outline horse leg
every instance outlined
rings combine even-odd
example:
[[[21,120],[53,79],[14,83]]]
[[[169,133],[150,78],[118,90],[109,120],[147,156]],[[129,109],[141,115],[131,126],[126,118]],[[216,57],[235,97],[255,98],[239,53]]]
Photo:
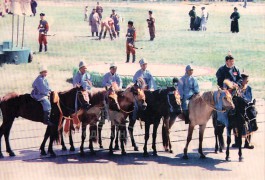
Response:
[[[231,141],[231,128],[228,127],[227,130],[227,142],[226,155],[226,161],[229,161],[229,149]]]
[[[40,154],[44,156],[48,155],[47,154],[45,150],[45,145],[47,141],[50,136],[50,126],[47,126],[43,141],[40,147],[41,154],[40,152]]]
[[[187,153],[188,147],[189,144],[192,138],[193,130],[194,130],[194,126],[190,124],[189,125],[188,133],[186,145],[184,149],[184,154],[183,159],[188,159]]]
[[[206,125],[207,124],[203,125],[200,125],[199,130],[199,150],[198,151],[200,154],[201,155],[200,158],[206,158],[204,154],[203,155],[202,146],[204,132]]]
[[[157,130],[159,125],[159,121],[160,119],[156,121],[153,126],[153,132],[152,136],[153,142],[152,142],[153,156],[157,156],[156,144]]]
[[[168,141],[169,141],[168,139],[168,135],[169,123],[167,118],[165,118],[163,119],[162,132],[162,136],[163,146],[166,152],[167,152],[169,151],[168,146],[169,146]]]
[[[219,130],[220,130],[218,134],[219,144],[219,152],[224,152],[222,150],[224,147],[224,142],[223,133],[225,126],[223,125],[221,126],[219,126]]]
[[[134,136],[133,132],[135,123],[137,121],[135,121],[130,117],[129,116],[130,119],[128,129],[132,144],[133,148],[134,146],[134,151],[139,151],[139,150],[135,142]]]
[[[238,137],[239,149],[238,156],[239,154],[239,161],[242,161],[243,160],[242,151],[242,131],[243,127],[238,128],[240,129],[238,133]]]
[[[56,157],[56,155],[54,151],[53,150],[53,143],[55,138],[55,134],[56,132],[54,131],[57,131],[57,127],[50,127],[50,140],[48,148],[48,153],[49,153],[51,157]]]
[[[84,152],[84,142],[86,138],[86,127],[87,125],[86,124],[82,124],[82,130],[81,141],[80,150],[80,154],[82,155],[86,154]]]
[[[5,127],[6,128],[4,132],[4,134],[6,145],[6,152],[9,153],[9,156],[15,156],[15,155],[11,148],[9,141],[9,137],[11,128],[14,121],[13,117],[12,119],[10,118],[7,123]]]
[[[215,151],[216,155],[218,151],[218,128],[217,130],[218,126],[216,126],[214,127],[215,141]],[[221,147],[220,146],[220,148],[221,148]]]
[[[143,150],[144,150],[144,154],[142,154],[146,157],[150,155],[148,153],[147,150],[147,144],[149,137],[150,124],[148,123],[146,123],[145,126],[145,142]]]
[[[2,145],[1,140],[4,133],[3,130],[4,132],[4,128],[3,123],[0,128],[0,158],[4,158],[4,157],[1,150],[1,143]]]
[[[66,148],[63,136],[63,129],[62,127],[59,131],[59,132],[61,136],[61,142],[62,150],[65,151],[68,149]]]
[[[169,123],[168,136],[169,150],[170,153],[173,153],[171,142],[170,137],[170,130],[173,125],[175,122],[176,117],[170,117]]]
[[[119,150],[120,149],[119,146],[119,141],[118,143],[119,139],[119,126],[115,126],[116,130],[115,144],[114,150]]]
[[[73,143],[72,132],[71,127],[70,129],[69,136],[70,150],[71,151],[75,151],[75,148]]]
[[[109,147],[109,154],[112,155],[113,155],[113,143],[115,136],[115,125],[112,125],[111,128],[111,138],[110,136],[111,141]]]
[[[120,129],[120,141],[121,145],[122,155],[126,155],[127,154],[125,150],[125,146],[127,138],[127,132],[125,123],[119,126],[123,126],[118,128]]]
[[[97,126],[95,125],[90,125],[90,130],[89,145],[90,153],[93,155],[97,154],[96,153],[94,150],[93,145],[93,141],[96,141],[97,139]]]
[[[103,148],[102,143],[102,135],[101,137],[102,128],[104,124],[100,122],[99,121],[98,128],[98,139],[99,147],[102,148]]]

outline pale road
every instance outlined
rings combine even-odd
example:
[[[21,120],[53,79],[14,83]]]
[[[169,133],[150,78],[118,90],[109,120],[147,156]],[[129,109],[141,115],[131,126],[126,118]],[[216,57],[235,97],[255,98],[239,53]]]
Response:
[[[124,180],[138,179],[149,179],[153,180],[160,179],[183,179],[187,180],[208,179],[226,179],[241,180],[248,179],[259,180],[264,180],[265,174],[264,170],[265,168],[265,135],[264,100],[258,100],[258,123],[259,129],[253,136],[253,142],[255,149],[251,150],[247,149],[243,149],[243,153],[244,161],[239,163],[236,149],[231,149],[231,162],[225,162],[225,153],[214,154],[214,137],[211,119],[208,123],[208,127],[205,131],[205,136],[203,144],[203,149],[207,157],[206,159],[200,159],[197,152],[198,144],[198,128],[194,131],[193,138],[189,147],[189,160],[184,160],[181,158],[186,139],[187,131],[187,125],[182,121],[177,120],[172,129],[171,134],[174,153],[171,154],[164,152],[161,142],[161,125],[160,123],[157,141],[158,157],[143,157],[142,152],[144,137],[144,130],[140,128],[138,121],[135,128],[135,134],[140,152],[134,152],[129,139],[127,146],[127,156],[122,156],[119,150],[112,156],[108,156],[108,147],[110,132],[110,123],[106,123],[103,133],[104,139],[103,139],[105,150],[99,150],[98,145],[95,144],[97,155],[93,156],[89,154],[88,149],[86,149],[86,154],[84,158],[78,154],[79,150],[81,133],[79,132],[74,135],[74,139],[76,150],[75,152],[61,151],[58,144],[54,148],[58,156],[56,158],[40,157],[38,150],[42,140],[45,129],[43,124],[37,123],[22,119],[17,119],[14,123],[10,137],[11,141],[11,145],[17,156],[15,157],[9,157],[5,152],[4,138],[2,138],[2,150],[5,157],[0,160],[0,180],[45,180],[76,179],[80,180],[95,179],[120,179]],[[151,137],[148,148],[151,154]],[[84,146],[88,147],[87,140]],[[69,146],[67,142],[68,150]]]

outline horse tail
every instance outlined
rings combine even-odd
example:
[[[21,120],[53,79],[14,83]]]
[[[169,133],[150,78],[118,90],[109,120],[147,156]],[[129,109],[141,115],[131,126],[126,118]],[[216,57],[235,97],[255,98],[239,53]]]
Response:
[[[163,122],[162,129],[162,135],[163,147],[166,148],[168,140],[168,139],[167,136],[168,138],[166,131],[166,127],[164,123]]]

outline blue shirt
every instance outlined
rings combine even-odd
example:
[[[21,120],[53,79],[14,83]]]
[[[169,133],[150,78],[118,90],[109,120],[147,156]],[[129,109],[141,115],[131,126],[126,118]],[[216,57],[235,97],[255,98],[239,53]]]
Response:
[[[47,79],[41,75],[39,75],[35,80],[32,85],[33,89],[31,93],[31,97],[32,97],[38,101],[42,99],[43,97],[48,96],[51,90],[48,83]]]
[[[243,91],[243,95],[242,93],[243,100],[244,98],[247,102],[251,102],[252,100],[252,88],[250,86],[246,86],[248,87],[244,90]]]
[[[115,73],[113,76],[109,71],[108,73],[107,73],[103,76],[102,85],[103,87],[107,86],[111,86],[112,84],[112,82],[116,82],[119,88],[122,88],[122,81],[119,75]]]
[[[87,73],[87,72],[82,75],[80,71],[78,71],[73,78],[73,86],[77,86],[75,85],[80,84],[84,89],[88,90],[92,89],[91,88],[87,81],[87,80],[92,81],[90,80],[91,78],[91,77],[89,73]]]
[[[157,88],[156,84],[152,75],[148,70],[143,71],[141,68],[140,70],[138,70],[135,74],[133,78],[133,82],[136,83],[138,79],[139,77],[140,79],[140,77],[144,79],[146,84],[147,84],[148,87],[147,88],[148,90],[152,89],[156,90]]]
[[[178,84],[178,88],[181,98],[181,99],[185,99],[186,100],[190,98],[193,94],[195,94],[199,93],[199,88],[198,84],[197,79],[196,79],[192,76],[188,76],[186,73],[180,80]]]

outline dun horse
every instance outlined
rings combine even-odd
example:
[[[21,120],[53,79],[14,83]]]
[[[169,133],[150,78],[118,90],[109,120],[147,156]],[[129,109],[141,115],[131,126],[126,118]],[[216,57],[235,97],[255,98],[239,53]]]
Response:
[[[188,146],[192,138],[192,134],[195,126],[199,124],[199,147],[198,151],[200,154],[201,159],[206,157],[203,153],[202,148],[203,136],[206,125],[211,116],[212,112],[217,109],[215,109],[215,105],[221,101],[222,103],[222,109],[229,110],[234,108],[234,104],[233,103],[232,98],[228,91],[220,90],[212,92],[213,91],[206,92],[201,95],[197,95],[192,98],[189,103],[189,117],[190,121],[186,145],[184,149],[184,154],[183,158],[188,160],[187,150],[188,152]],[[214,95],[216,95],[217,103],[214,99]]]

